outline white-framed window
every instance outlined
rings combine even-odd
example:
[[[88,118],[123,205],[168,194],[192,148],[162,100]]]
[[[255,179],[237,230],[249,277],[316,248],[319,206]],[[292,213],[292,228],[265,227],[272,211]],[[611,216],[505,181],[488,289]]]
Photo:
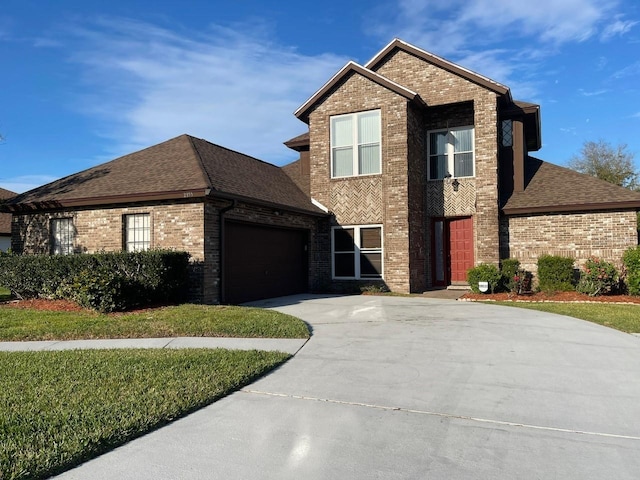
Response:
[[[51,254],[57,254],[66,255],[74,253],[74,248],[75,230],[72,218],[55,218],[51,220]]]
[[[381,174],[381,121],[380,110],[372,110],[363,112],[331,117],[330,123],[331,151],[331,177],[336,178],[362,175]]]
[[[474,169],[474,131],[473,127],[461,127],[451,129],[432,131],[428,132],[428,174],[430,180],[449,178],[471,177],[475,176]]]
[[[379,279],[383,277],[383,256],[382,225],[365,225],[363,226],[332,227],[332,270],[333,278],[356,279]]]
[[[124,215],[124,236],[125,250],[129,252],[149,250],[151,243],[150,214],[146,213],[141,213],[137,214],[130,214]]]

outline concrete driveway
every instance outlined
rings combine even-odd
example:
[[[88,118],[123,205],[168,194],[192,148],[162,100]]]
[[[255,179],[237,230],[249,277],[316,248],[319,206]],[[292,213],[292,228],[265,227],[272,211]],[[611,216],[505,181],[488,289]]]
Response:
[[[60,476],[64,479],[373,479],[637,479],[640,475],[640,338],[574,319],[520,309],[436,299],[362,296],[344,297],[295,296],[265,302],[261,305],[299,316],[313,327],[313,336],[294,358],[271,374],[228,397],[189,416]]]

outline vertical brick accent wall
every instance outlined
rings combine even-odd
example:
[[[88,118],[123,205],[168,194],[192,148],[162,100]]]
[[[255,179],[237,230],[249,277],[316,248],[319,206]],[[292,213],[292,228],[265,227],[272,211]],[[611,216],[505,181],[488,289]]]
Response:
[[[424,133],[424,113],[413,105],[409,105],[407,129],[408,139],[408,196],[409,218],[410,292],[423,292],[427,287],[427,249],[429,237],[427,235],[426,227],[427,219],[425,215],[425,192],[427,184],[426,179],[426,139]]]
[[[429,198],[440,196],[441,200],[434,210],[427,204],[427,210],[431,216],[438,211],[443,211],[448,216],[474,214],[475,255],[476,263],[485,262],[498,264],[499,258],[499,224],[497,167],[498,127],[497,94],[478,85],[420,59],[404,51],[395,50],[376,69],[378,73],[420,94],[429,107],[444,106],[439,109],[434,109],[431,119],[427,116],[427,129],[458,126],[473,123],[475,130],[475,179],[464,181],[460,188],[458,197],[439,181],[429,187]],[[469,112],[468,107],[456,105],[465,102],[472,102],[473,121],[465,117]],[[452,208],[442,207],[452,202],[455,204]]]
[[[637,246],[636,214],[632,211],[619,211],[615,212],[601,212],[554,214],[511,217],[502,217],[501,222],[501,240],[504,246],[501,253],[504,258],[517,258],[525,269],[537,272],[537,259],[544,254],[558,255],[576,258],[577,265],[581,265],[591,256],[601,258],[620,266],[622,256],[625,250]]]
[[[335,88],[333,92],[317,105],[309,117],[311,177],[310,184],[311,197],[319,201],[335,214],[335,221],[339,224],[382,224],[384,237],[384,281],[391,290],[402,292],[410,292],[408,172],[407,102],[404,98],[358,74],[353,74]],[[369,110],[381,109],[382,139],[382,175],[331,179],[330,168],[330,116]]]

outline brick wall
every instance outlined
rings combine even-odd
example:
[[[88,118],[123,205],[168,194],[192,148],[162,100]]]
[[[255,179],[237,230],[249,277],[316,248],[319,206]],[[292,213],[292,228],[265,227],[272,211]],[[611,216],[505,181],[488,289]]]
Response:
[[[566,256],[575,258],[578,265],[582,265],[589,256],[596,256],[620,266],[624,250],[637,245],[636,215],[633,211],[621,212],[599,212],[556,214],[510,217],[502,217],[500,230],[503,258],[517,258],[525,269],[536,272],[538,256],[545,254]]]
[[[334,213],[337,224],[344,225],[383,224],[384,238],[384,282],[394,291],[407,292],[411,290],[409,271],[409,233],[407,113],[407,101],[402,97],[355,73],[338,85],[330,95],[314,109],[309,118],[311,175],[310,188],[312,197],[320,202]],[[382,175],[375,175],[336,179],[330,179],[330,116],[362,111],[381,109],[382,140]]]
[[[497,167],[498,127],[497,94],[487,89],[422,60],[404,51],[396,50],[380,63],[376,72],[418,93],[429,106],[426,115],[426,129],[446,128],[473,124],[475,128],[475,179],[460,179],[461,185],[458,192],[453,192],[449,185],[442,181],[429,182],[426,211],[428,216],[474,216],[475,254],[476,263],[483,262],[497,263],[499,259],[499,224]]]
[[[73,223],[76,230],[75,241],[75,251],[79,253],[93,253],[100,250],[115,251],[123,249],[123,216],[127,214],[146,213],[150,214],[151,238],[152,248],[172,248],[189,252],[195,260],[204,260],[204,219],[202,203],[184,203],[182,204],[167,204],[126,207],[102,208],[93,210],[82,209],[48,212],[31,215],[14,215],[13,228],[13,249],[18,252],[31,254],[35,253],[46,254],[50,253],[50,219],[55,218],[73,218]]]
[[[76,229],[75,250],[79,253],[94,253],[100,250],[118,251],[123,249],[123,215],[137,213],[149,213],[151,222],[151,248],[168,248],[186,251],[191,254],[190,281],[190,299],[197,302],[220,303],[220,235],[219,218],[220,210],[230,205],[230,201],[213,199],[203,203],[165,203],[153,205],[60,211],[28,215],[14,215],[13,226],[13,250],[19,253],[32,254],[50,254],[50,219],[72,217]],[[313,292],[327,288],[330,275],[330,264],[326,254],[320,253],[330,251],[327,217],[310,216],[237,202],[237,207],[228,212],[225,218],[283,227],[304,229],[310,232],[309,264],[310,268],[309,287]]]

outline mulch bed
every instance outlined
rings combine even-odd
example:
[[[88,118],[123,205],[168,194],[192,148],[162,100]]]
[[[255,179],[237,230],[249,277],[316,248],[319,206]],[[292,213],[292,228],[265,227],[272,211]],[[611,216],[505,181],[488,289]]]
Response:
[[[583,303],[621,303],[640,304],[640,297],[636,296],[622,295],[605,295],[593,297],[573,291],[569,292],[558,292],[551,294],[540,292],[536,292],[531,294],[519,295],[508,293],[482,294],[468,293],[462,296],[459,300],[468,301],[503,301],[526,302],[560,302]]]
[[[14,300],[6,302],[4,305],[11,308],[30,309],[52,311],[63,311],[68,312],[79,311],[86,311],[88,310],[71,301],[65,300],[35,299],[26,299],[24,300]]]

